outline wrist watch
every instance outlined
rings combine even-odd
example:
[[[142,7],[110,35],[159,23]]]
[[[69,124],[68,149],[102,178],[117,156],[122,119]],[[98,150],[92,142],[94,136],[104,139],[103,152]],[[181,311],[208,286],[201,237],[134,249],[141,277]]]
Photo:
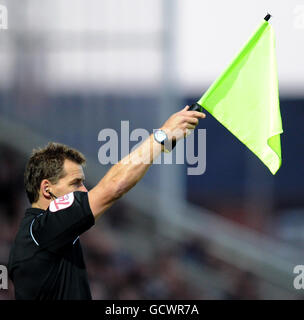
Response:
[[[155,131],[154,129],[154,140],[159,143],[163,145],[164,147],[164,152],[168,153],[173,149],[169,147],[168,141],[168,137],[165,131],[160,129],[156,129]]]
[[[154,137],[155,141],[163,145],[164,145],[165,141],[168,140],[168,136],[167,136],[166,132],[160,129],[156,129],[155,131],[154,129]]]

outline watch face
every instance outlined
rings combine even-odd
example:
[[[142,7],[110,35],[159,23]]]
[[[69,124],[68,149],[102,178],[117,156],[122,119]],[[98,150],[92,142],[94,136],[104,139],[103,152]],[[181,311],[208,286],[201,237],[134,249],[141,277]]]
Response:
[[[156,130],[154,134],[157,141],[161,142],[165,140],[166,138],[166,134],[165,132],[161,130]]]

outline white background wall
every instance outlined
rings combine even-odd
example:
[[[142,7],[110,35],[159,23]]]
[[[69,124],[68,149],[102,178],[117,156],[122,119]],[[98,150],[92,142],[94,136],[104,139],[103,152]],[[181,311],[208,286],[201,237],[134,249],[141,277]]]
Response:
[[[181,83],[186,90],[198,89],[201,84],[208,85],[219,75],[254,31],[268,12],[272,14],[270,22],[274,29],[276,37],[279,82],[281,93],[289,94],[304,94],[304,1],[296,0],[285,1],[271,0],[244,1],[238,0],[223,1],[219,0],[208,1],[192,0],[179,0],[177,50],[179,71]]]
[[[6,88],[13,79],[11,75],[15,67],[16,48],[13,42],[13,32],[17,30],[26,36],[35,35],[37,42],[30,53],[33,57],[32,61],[39,61],[39,70],[41,74],[41,81],[48,90],[95,90],[113,91],[117,90],[148,91],[159,89],[162,63],[161,40],[162,30],[167,27],[162,15],[163,0],[43,0],[29,0],[22,2],[15,0],[0,0],[0,4],[7,4],[9,12],[9,30],[0,30],[0,86]],[[175,66],[176,78],[180,94],[188,93],[193,94],[206,89],[223,70],[258,26],[268,11],[273,15],[270,21],[276,33],[279,81],[281,94],[296,95],[303,95],[304,85],[304,2],[299,0],[280,1],[272,0],[243,1],[239,0],[177,0],[172,2],[176,7],[176,24],[171,26],[175,32],[174,44],[176,49],[171,61]],[[43,69],[41,70],[41,53],[35,58],[40,49],[43,53]]]

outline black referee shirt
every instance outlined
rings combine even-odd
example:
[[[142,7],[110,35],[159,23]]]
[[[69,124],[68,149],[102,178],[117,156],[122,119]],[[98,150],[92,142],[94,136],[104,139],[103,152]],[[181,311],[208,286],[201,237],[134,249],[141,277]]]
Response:
[[[32,208],[27,209],[24,217],[21,222],[20,227],[10,253],[8,268],[9,275],[15,285],[15,299],[38,300],[76,300],[80,299],[89,300],[91,296],[85,264],[79,239],[80,235],[94,225],[95,221],[94,217],[89,206],[87,193],[77,191],[56,199],[52,202],[47,210]]]

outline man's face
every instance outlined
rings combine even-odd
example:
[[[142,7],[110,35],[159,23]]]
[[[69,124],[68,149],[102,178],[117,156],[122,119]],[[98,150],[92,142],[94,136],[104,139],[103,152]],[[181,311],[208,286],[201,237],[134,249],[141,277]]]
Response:
[[[66,159],[64,163],[64,172],[67,174],[62,178],[54,185],[52,185],[51,192],[57,197],[59,197],[74,191],[82,191],[86,192],[88,191],[84,185],[84,182],[85,178],[82,166],[74,162],[67,159]]]

